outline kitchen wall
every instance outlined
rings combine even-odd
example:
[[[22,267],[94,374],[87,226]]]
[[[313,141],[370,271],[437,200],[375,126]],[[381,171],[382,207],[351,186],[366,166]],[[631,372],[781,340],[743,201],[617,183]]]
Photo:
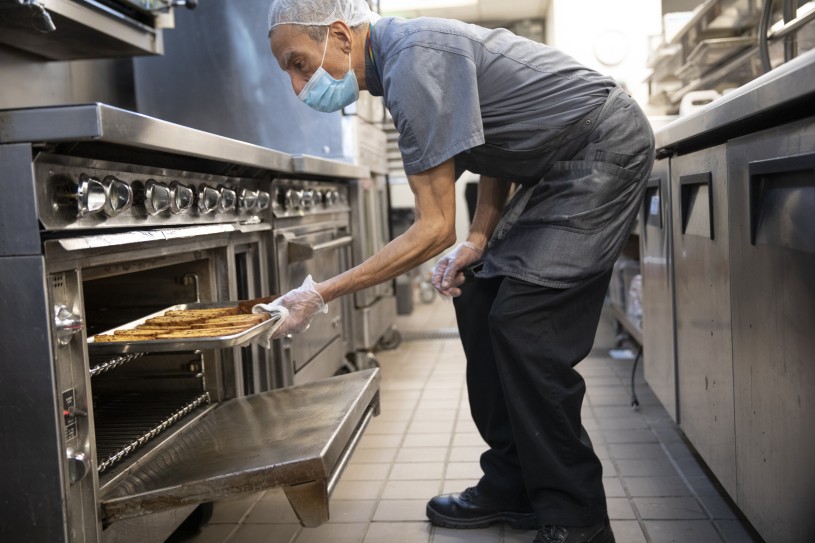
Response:
[[[641,105],[648,102],[647,86],[644,81],[648,74],[647,61],[649,49],[649,36],[661,34],[662,6],[652,0],[627,0],[623,2],[611,2],[607,0],[585,0],[578,2],[571,0],[552,0],[546,20],[547,24],[546,37],[549,44],[562,50],[583,64],[611,76],[628,89]]]

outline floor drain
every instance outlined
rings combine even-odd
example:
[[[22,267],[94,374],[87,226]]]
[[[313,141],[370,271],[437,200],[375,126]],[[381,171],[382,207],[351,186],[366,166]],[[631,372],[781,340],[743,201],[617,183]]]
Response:
[[[401,331],[402,339],[404,341],[442,340],[458,340],[460,337],[459,332],[457,328],[440,328],[442,329],[428,330],[405,330]]]

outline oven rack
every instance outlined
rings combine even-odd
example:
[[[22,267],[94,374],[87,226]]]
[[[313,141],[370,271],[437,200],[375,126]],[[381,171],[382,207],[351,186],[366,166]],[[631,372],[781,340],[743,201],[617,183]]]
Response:
[[[93,377],[111,370],[144,356],[146,353],[139,352],[141,353],[132,353],[120,356],[117,356],[95,366],[90,369],[90,375]]]
[[[103,473],[169,428],[200,406],[211,403],[209,392],[190,398],[190,393],[162,393],[158,399],[150,392],[133,392],[120,395],[108,401],[102,402],[94,409],[97,456],[98,461],[97,472]]]

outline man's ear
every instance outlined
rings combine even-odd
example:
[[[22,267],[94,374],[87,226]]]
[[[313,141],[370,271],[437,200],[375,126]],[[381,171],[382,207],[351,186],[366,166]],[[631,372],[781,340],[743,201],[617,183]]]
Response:
[[[344,53],[348,54],[352,51],[353,36],[353,32],[349,26],[343,21],[336,21],[329,25],[328,30],[339,42]]]

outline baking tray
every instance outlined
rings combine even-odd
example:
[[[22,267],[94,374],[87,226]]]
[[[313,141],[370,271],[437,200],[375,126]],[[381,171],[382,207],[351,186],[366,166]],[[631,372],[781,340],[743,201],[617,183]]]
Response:
[[[278,314],[271,314],[270,318],[263,322],[238,333],[226,336],[218,336],[202,338],[176,339],[158,339],[135,341],[109,342],[95,342],[93,337],[87,338],[88,348],[91,354],[116,354],[140,352],[165,352],[199,350],[209,350],[235,347],[244,345],[257,336],[275,325],[282,317]],[[125,330],[135,328],[151,318],[160,316],[169,310],[222,308],[229,307],[237,307],[240,302],[234,301],[224,302],[194,303],[173,305],[154,313],[99,334],[111,334],[116,330]]]

